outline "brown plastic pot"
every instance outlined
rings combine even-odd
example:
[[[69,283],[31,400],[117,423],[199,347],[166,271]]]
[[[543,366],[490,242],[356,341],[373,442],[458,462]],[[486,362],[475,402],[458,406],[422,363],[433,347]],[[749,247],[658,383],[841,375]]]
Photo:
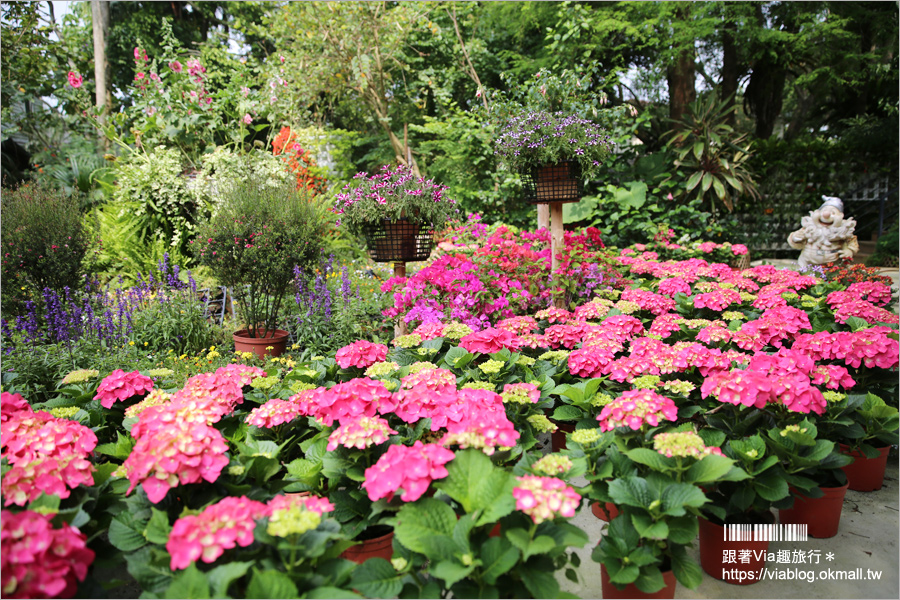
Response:
[[[806,524],[808,535],[815,538],[829,538],[837,535],[839,528],[843,502],[849,483],[839,487],[826,487],[820,488],[824,494],[821,498],[808,498],[800,495],[795,496],[793,506],[789,509],[779,509],[779,521],[783,524]]]

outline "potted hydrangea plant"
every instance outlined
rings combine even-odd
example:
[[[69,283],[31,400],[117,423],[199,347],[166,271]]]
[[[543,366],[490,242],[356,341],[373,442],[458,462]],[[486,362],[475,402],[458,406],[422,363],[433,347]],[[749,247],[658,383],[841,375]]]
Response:
[[[361,172],[335,196],[333,210],[339,217],[338,223],[347,226],[351,232],[366,239],[370,255],[375,262],[408,261],[424,260],[430,254],[433,243],[433,231],[440,228],[456,209],[454,200],[445,195],[448,188],[431,180],[416,176],[409,167],[402,165],[395,167],[385,165],[376,174]]]
[[[530,203],[571,202],[580,200],[583,179],[592,177],[610,152],[612,142],[603,127],[589,120],[561,111],[526,110],[510,114],[501,125],[499,134],[495,141],[495,153],[508,168],[521,174],[526,193],[526,198]]]
[[[252,351],[261,357],[267,354],[277,356],[283,351],[288,335],[287,331],[278,329],[278,319],[284,298],[290,287],[296,266],[305,271],[316,261],[321,251],[324,220],[307,190],[296,190],[290,181],[272,183],[253,178],[220,182],[220,200],[210,221],[199,226],[194,248],[200,263],[210,268],[214,277],[222,284],[231,287],[245,324],[244,328],[234,334],[237,350]]]

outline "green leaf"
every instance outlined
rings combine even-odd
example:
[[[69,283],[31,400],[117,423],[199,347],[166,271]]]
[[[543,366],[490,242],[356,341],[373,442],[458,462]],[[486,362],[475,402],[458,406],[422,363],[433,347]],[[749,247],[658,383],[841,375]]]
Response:
[[[697,537],[698,531],[698,518],[690,514],[683,517],[676,517],[667,519],[669,530],[668,539],[675,544],[689,544]]]
[[[93,450],[98,454],[110,456],[122,460],[128,458],[135,443],[133,439],[127,436],[123,436],[121,432],[117,432],[117,442],[99,445]]]
[[[109,527],[108,534],[110,543],[119,550],[127,553],[139,549],[147,544],[147,540],[143,534],[145,523],[141,521],[136,521],[132,513],[127,511],[123,511],[112,520]]]
[[[401,578],[388,560],[376,557],[366,561],[354,570],[351,579],[350,586],[365,596],[377,598],[393,598],[399,594],[403,586]]]
[[[518,562],[519,552],[516,548],[511,545],[509,541],[501,537],[491,538],[481,547],[480,556],[483,563],[481,576],[487,584],[492,585],[496,583],[497,578],[506,573]]]
[[[692,559],[688,556],[684,547],[678,547],[671,552],[671,560],[673,573],[678,581],[684,586],[689,589],[694,589],[702,583],[703,579],[703,574],[699,565]]]
[[[732,468],[734,464],[733,460],[723,456],[715,455],[709,455],[696,462],[688,469],[685,476],[685,480],[692,483],[707,483],[716,481],[725,476]]]
[[[705,172],[701,180],[701,188],[704,193],[708,191],[712,184],[714,177],[711,173]]]
[[[191,564],[188,568],[178,573],[166,591],[164,598],[171,599],[193,598],[204,599],[211,598],[210,589],[208,582],[205,575],[199,571],[195,565]]]
[[[171,527],[168,521],[168,517],[166,513],[155,508],[151,508],[152,514],[150,519],[144,531],[144,535],[148,541],[154,544],[165,545],[168,541]]]
[[[688,180],[686,184],[686,191],[689,192],[693,190],[699,184],[701,179],[703,175],[703,171],[698,171],[691,175]]]
[[[534,598],[557,598],[559,591],[559,585],[553,573],[533,568],[522,568],[519,573],[523,583]]]
[[[426,539],[440,536],[451,538],[457,519],[453,509],[445,503],[433,498],[425,498],[413,504],[405,504],[397,514],[397,524],[395,528],[395,538],[403,545],[414,552],[425,553],[426,549]]]
[[[629,478],[615,480],[610,483],[608,488],[610,497],[615,504],[632,506],[637,507],[648,507],[655,499],[646,480],[638,477],[627,477]]]
[[[707,498],[701,489],[697,486],[685,483],[670,484],[663,490],[660,497],[665,514],[673,516],[684,516],[686,507],[698,508],[707,502]]]
[[[726,192],[725,188],[722,182],[719,178],[715,177],[713,179],[713,188],[718,198],[723,199],[725,198]]]
[[[293,598],[297,597],[299,593],[297,587],[289,577],[284,573],[273,569],[262,571],[254,567],[252,577],[246,591],[245,597],[251,598],[268,599],[278,599]]]
[[[445,559],[434,565],[430,570],[430,574],[435,577],[444,580],[445,587],[449,588],[459,581],[465,578],[474,570],[475,566],[473,565],[466,566],[458,562],[454,559]]]
[[[211,587],[211,596],[217,598],[223,598],[228,596],[228,588],[232,582],[244,576],[254,563],[252,562],[231,562],[216,567],[210,570],[206,575]]]
[[[581,419],[585,413],[579,408],[566,404],[556,407],[550,419],[561,421],[576,421]]]
[[[624,453],[633,461],[647,466],[655,471],[664,472],[674,466],[674,462],[658,452],[648,448],[635,448]]]
[[[645,513],[632,514],[632,523],[640,536],[643,538],[650,539],[662,540],[667,538],[669,534],[669,529],[665,520],[654,521],[652,517]]]
[[[448,477],[436,483],[436,487],[461,504],[467,513],[472,514],[476,511],[482,511],[475,525],[479,526],[488,523],[494,523],[514,510],[515,501],[512,495],[515,480],[512,474],[494,466],[490,459],[480,451],[471,449],[458,452],[453,460],[446,465]]]
[[[754,488],[759,496],[768,501],[773,502],[789,496],[789,488],[788,484],[783,478],[771,473],[766,473],[759,476],[754,479]]]
[[[364,596],[339,588],[328,586],[322,586],[312,589],[303,596],[309,599],[321,599],[325,600],[330,599],[353,599],[364,598]]]

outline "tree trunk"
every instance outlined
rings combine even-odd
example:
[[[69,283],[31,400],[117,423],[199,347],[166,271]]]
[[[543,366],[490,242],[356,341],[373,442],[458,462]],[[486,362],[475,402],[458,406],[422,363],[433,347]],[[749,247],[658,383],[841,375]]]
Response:
[[[106,117],[109,109],[108,64],[106,53],[106,39],[109,26],[109,1],[91,0],[94,55],[95,83],[95,104],[99,111],[99,120],[102,126],[106,124]],[[109,139],[103,134],[101,138],[105,151],[109,151]]]
[[[736,24],[726,13],[722,36],[722,48],[723,52],[720,87],[719,88],[720,98],[730,110],[728,111],[725,122],[734,127],[736,120],[736,114],[735,101],[738,88],[739,72],[739,61],[734,36]]]
[[[681,48],[674,60],[667,65],[667,80],[669,96],[669,117],[674,120],[680,120],[689,104],[695,100],[695,69],[694,64],[695,50],[692,44]],[[690,10],[689,6],[681,6],[675,10],[674,18],[679,21],[686,21]]]

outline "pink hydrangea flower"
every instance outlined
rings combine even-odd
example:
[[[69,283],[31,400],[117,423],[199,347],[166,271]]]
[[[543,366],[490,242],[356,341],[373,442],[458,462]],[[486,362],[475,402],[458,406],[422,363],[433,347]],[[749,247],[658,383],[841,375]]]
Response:
[[[172,527],[166,547],[171,556],[170,567],[173,571],[187,568],[198,559],[211,564],[226,551],[237,546],[246,547],[254,542],[253,532],[256,520],[270,514],[270,509],[266,504],[242,497],[227,497],[206,508],[198,515],[190,515],[179,518]]]
[[[605,406],[597,418],[600,424],[601,431],[610,431],[618,427],[628,427],[633,430],[639,430],[645,424],[657,427],[662,420],[675,421],[677,417],[677,407],[672,400],[651,390],[644,389],[628,390]]]
[[[0,533],[0,576],[3,595],[9,598],[72,598],[76,594],[78,582],[84,580],[96,554],[86,546],[86,536],[76,528],[65,523],[58,529],[54,529],[51,522],[53,515],[47,515],[28,510],[16,513],[3,509]]]
[[[259,377],[267,377],[266,371],[259,367],[246,365],[235,363],[231,363],[216,370],[215,375],[232,379],[241,387],[249,385],[253,380]]]
[[[442,336],[444,327],[442,323],[438,322],[421,323],[412,333],[419,335],[423,341],[437,338]]]
[[[574,318],[581,321],[596,319],[602,319],[611,309],[611,303],[607,304],[595,300],[582,305],[578,307],[574,310]]]
[[[101,381],[94,399],[99,401],[104,408],[111,408],[115,402],[125,401],[134,396],[146,394],[154,388],[152,379],[143,375],[136,371],[127,373],[120,369],[117,369]]]
[[[562,347],[571,349],[582,342],[582,336],[587,329],[583,326],[578,325],[558,324],[547,327],[545,331],[544,336],[551,348],[557,348]]]
[[[497,447],[514,447],[520,435],[508,418],[500,395],[488,390],[478,389],[463,389],[458,392],[457,403],[443,407],[446,420],[443,424],[448,433],[441,439],[441,444],[447,446],[456,445],[462,448],[476,448],[491,456]],[[438,417],[433,415],[432,420],[433,426]]]
[[[378,417],[369,417],[360,415],[342,420],[340,425],[330,434],[327,447],[327,451],[333,451],[339,446],[362,449],[387,442],[389,436],[399,433],[393,430],[385,419]]]
[[[516,508],[531,517],[535,524],[561,516],[569,518],[573,517],[581,502],[581,496],[563,481],[554,477],[544,477],[527,475],[516,478],[519,483],[513,490],[512,494],[516,501]]]
[[[23,506],[37,498],[43,493],[64,499],[70,497],[70,490],[82,485],[93,486],[93,464],[85,458],[75,455],[63,455],[59,456],[41,456],[29,462],[23,461],[14,465],[3,477],[1,487],[5,505],[14,505]]]
[[[573,317],[572,313],[564,309],[555,307],[549,307],[536,312],[534,317],[540,320],[545,319],[550,323],[564,323],[568,321]]]
[[[339,420],[361,416],[373,417],[379,414],[385,414],[393,411],[396,407],[396,401],[381,381],[365,377],[353,379],[347,382],[336,385],[315,396],[317,406],[312,416],[327,426],[331,426],[335,420]]]
[[[368,496],[373,502],[386,497],[390,500],[396,491],[403,489],[401,499],[405,502],[411,502],[420,498],[427,490],[432,481],[447,477],[448,473],[444,465],[454,458],[454,453],[438,444],[424,444],[418,439],[413,446],[392,445],[384,455],[372,466],[365,470],[365,481],[361,487],[367,491]]]
[[[497,328],[506,330],[519,335],[533,332],[537,326],[537,322],[534,318],[527,316],[518,316],[501,320],[497,324]]]
[[[733,255],[738,256],[746,255],[749,251],[746,245],[740,244],[733,244],[731,248]]]
[[[621,300],[635,302],[643,310],[649,312],[654,315],[658,315],[666,313],[674,309],[676,305],[674,300],[663,295],[656,294],[647,290],[639,289],[625,289],[621,296]]]
[[[538,403],[542,392],[534,384],[523,382],[512,384],[506,384],[501,395],[505,403],[513,401],[517,403],[525,403],[525,401],[532,403]],[[518,398],[518,400],[512,400],[512,398]]]
[[[623,347],[619,345],[604,346],[599,343],[594,343],[572,351],[567,358],[568,362],[569,372],[577,377],[592,378],[601,376],[604,372],[605,367],[615,359],[615,353]]]
[[[278,399],[276,398],[268,401],[263,405],[253,409],[244,421],[250,425],[262,428],[273,428],[285,423],[289,423],[299,416],[301,412],[300,406],[296,403],[289,400]]]
[[[28,403],[20,394],[13,394],[3,391],[0,395],[0,422],[5,422],[15,414],[21,411],[32,412],[31,406]]]
[[[520,346],[517,336],[510,331],[502,329],[492,328],[488,328],[465,336],[460,340],[459,346],[472,353],[493,354],[505,348],[513,351],[517,350]]]
[[[162,500],[171,488],[183,484],[196,483],[202,480],[211,483],[216,481],[229,460],[226,454],[228,447],[222,434],[215,428],[204,423],[174,419],[165,427],[158,427],[140,437],[124,464],[130,483],[128,494],[140,483],[151,502],[156,503]]]
[[[386,345],[382,344],[377,344],[364,340],[360,340],[338,350],[335,356],[335,360],[341,368],[355,367],[364,369],[378,362],[384,361],[387,355],[388,349]]]
[[[691,295],[692,291],[689,283],[680,277],[673,277],[660,280],[658,285],[659,293],[666,296],[673,297],[678,293],[682,293],[687,295]]]
[[[300,506],[309,511],[317,513],[320,516],[327,512],[333,512],[336,508],[328,499],[313,495],[302,496],[298,494],[292,494],[288,495],[278,495],[271,499],[267,504],[269,511],[273,514],[279,511],[288,511],[295,507]]]
[[[711,454],[723,456],[721,448],[712,446],[706,446],[701,437],[695,431],[682,431],[656,434],[653,439],[653,449],[668,457],[694,458],[699,460]]]
[[[701,394],[703,398],[713,395],[720,401],[736,405],[740,404],[759,408],[763,408],[769,403],[777,400],[775,393],[776,386],[774,381],[765,374],[753,371],[739,371],[716,373],[705,379],[701,387]]]

